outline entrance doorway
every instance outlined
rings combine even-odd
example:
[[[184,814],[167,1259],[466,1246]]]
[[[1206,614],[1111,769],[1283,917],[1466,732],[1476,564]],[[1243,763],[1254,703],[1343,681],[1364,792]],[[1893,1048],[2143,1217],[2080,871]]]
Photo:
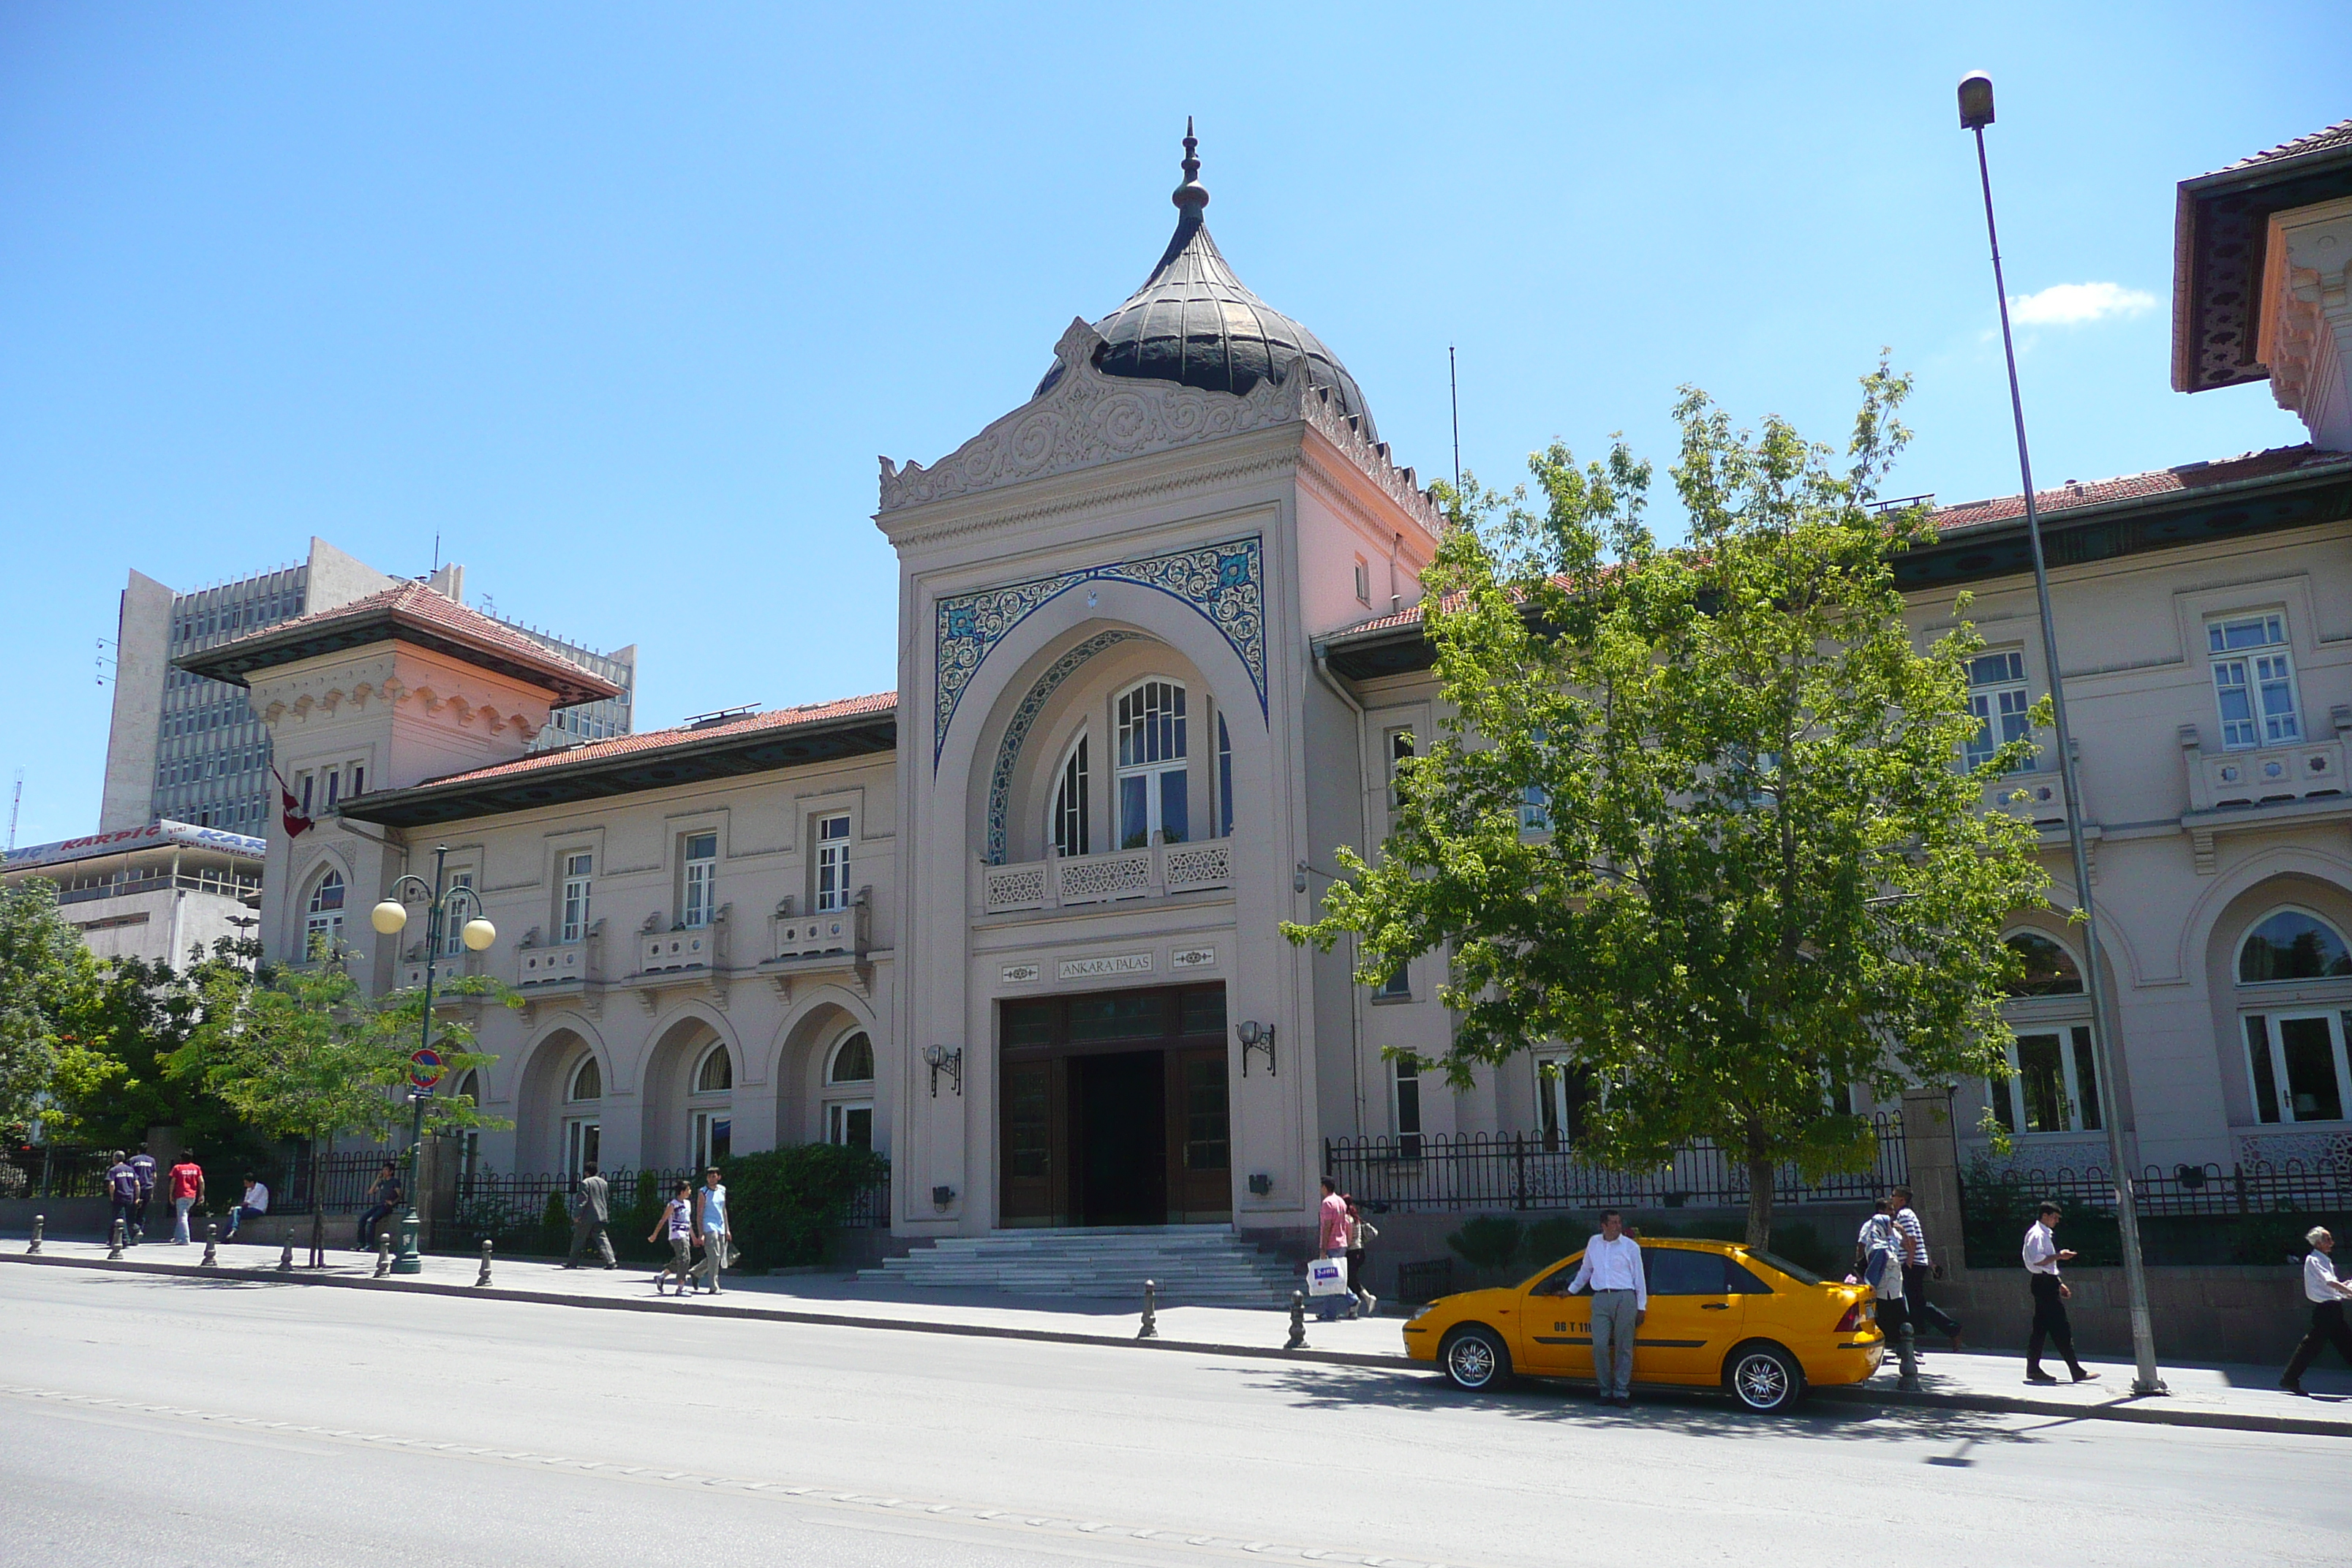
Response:
[[[1225,1009],[1221,984],[1003,1003],[1000,1018],[1000,1223],[1007,1227],[1206,1223],[1230,1219],[1232,1211]]]

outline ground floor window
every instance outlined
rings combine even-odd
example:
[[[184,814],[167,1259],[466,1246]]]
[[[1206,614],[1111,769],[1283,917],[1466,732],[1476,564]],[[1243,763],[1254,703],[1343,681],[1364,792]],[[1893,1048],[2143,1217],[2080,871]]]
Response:
[[[2344,1121],[2346,1087],[2352,1078],[2347,1070],[2346,1034],[2352,1022],[2352,1011],[2331,1010],[2305,1013],[2249,1014],[2243,1018],[2251,1085],[2257,1119],[2263,1122]]]
[[[702,1170],[728,1158],[731,1152],[731,1111],[726,1109],[694,1110],[691,1120],[692,1169]]]
[[[1538,1126],[1547,1150],[1574,1144],[1585,1135],[1588,1110],[1597,1100],[1591,1069],[1564,1056],[1555,1055],[1536,1058]]]
[[[826,1108],[826,1141],[834,1145],[870,1150],[873,1146],[873,1124],[874,1106],[871,1100],[829,1102]]]
[[[575,1177],[581,1174],[586,1165],[599,1163],[600,1121],[595,1118],[573,1117],[564,1121],[563,1154],[564,1174]]]
[[[2011,1133],[2093,1131],[2101,1130],[2097,1084],[2089,1027],[2082,1024],[2056,1027],[2019,1029],[2008,1053],[2015,1077],[1989,1086],[1993,1110],[2000,1125]]]

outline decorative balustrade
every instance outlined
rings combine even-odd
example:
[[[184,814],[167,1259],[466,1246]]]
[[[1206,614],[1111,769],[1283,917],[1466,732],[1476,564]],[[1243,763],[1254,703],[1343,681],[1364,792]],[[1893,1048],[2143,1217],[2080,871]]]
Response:
[[[2010,810],[2026,817],[2039,827],[2063,827],[2068,817],[2062,778],[2054,766],[2045,771],[2022,772],[2004,776],[1985,789],[1986,804]]]
[[[638,971],[642,973],[666,973],[709,968],[712,961],[712,934],[709,928],[694,928],[644,935],[640,937]]]
[[[519,984],[522,987],[583,981],[589,977],[584,943],[571,943],[551,947],[521,950],[518,956]]]
[[[2195,727],[2184,726],[2179,733],[2192,812],[2255,807],[2345,794],[2345,747],[2338,738],[2242,751],[2207,751],[2200,746]]]
[[[1055,857],[1047,860],[982,867],[981,904],[984,914],[1090,905],[1229,887],[1232,880],[1231,839],[1217,839],[1196,843],[1164,844],[1080,857]]]

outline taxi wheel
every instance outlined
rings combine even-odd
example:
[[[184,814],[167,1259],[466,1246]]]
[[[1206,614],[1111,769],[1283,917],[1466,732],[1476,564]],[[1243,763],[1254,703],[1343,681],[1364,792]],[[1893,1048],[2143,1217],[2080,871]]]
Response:
[[[1459,1389],[1474,1392],[1490,1388],[1509,1376],[1508,1352],[1498,1336],[1485,1327],[1474,1326],[1460,1329],[1447,1338],[1440,1351],[1440,1363],[1448,1379]]]
[[[1726,1364],[1725,1385],[1746,1408],[1768,1415],[1786,1410],[1802,1397],[1805,1386],[1802,1370],[1793,1356],[1778,1345],[1760,1342],[1740,1346]]]

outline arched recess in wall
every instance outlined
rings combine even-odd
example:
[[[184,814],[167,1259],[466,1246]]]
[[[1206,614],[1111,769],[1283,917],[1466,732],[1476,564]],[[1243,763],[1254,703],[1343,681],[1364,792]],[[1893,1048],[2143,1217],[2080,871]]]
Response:
[[[2236,1068],[2231,1089],[2242,1091],[2250,1131],[2280,1157],[2334,1154],[2344,1146],[2335,1142],[2309,1143],[2310,1134],[2341,1134],[2352,1145],[2352,951],[2346,889],[2299,879],[2260,885],[2231,905],[2235,919],[2216,929],[2216,942],[2229,944],[2225,966],[2236,1051],[2225,1051],[2225,1078]]]
[[[860,1088],[857,1079],[838,1078],[839,1071],[860,1065],[856,1050],[844,1051],[854,1036],[866,1041],[863,1062],[870,1075],[880,1071],[879,1028],[868,1005],[853,992],[837,986],[824,986],[796,1001],[794,1011],[780,1029],[774,1060],[777,1094],[775,1142],[779,1145],[826,1141],[837,1106],[862,1100],[873,1112],[864,1121],[877,1142],[881,1142],[877,1076],[869,1076]],[[849,1124],[845,1111],[842,1117],[845,1131]]]
[[[739,1142],[733,1128],[734,1085],[738,1078],[733,1034],[700,1005],[696,1005],[657,1026],[639,1081],[643,1117],[640,1148],[645,1169],[698,1168],[715,1157],[732,1152]]]
[[[602,1047],[580,1019],[552,1021],[525,1049],[514,1089],[514,1167],[518,1172],[575,1174],[588,1163],[602,1163],[608,1074]]]

